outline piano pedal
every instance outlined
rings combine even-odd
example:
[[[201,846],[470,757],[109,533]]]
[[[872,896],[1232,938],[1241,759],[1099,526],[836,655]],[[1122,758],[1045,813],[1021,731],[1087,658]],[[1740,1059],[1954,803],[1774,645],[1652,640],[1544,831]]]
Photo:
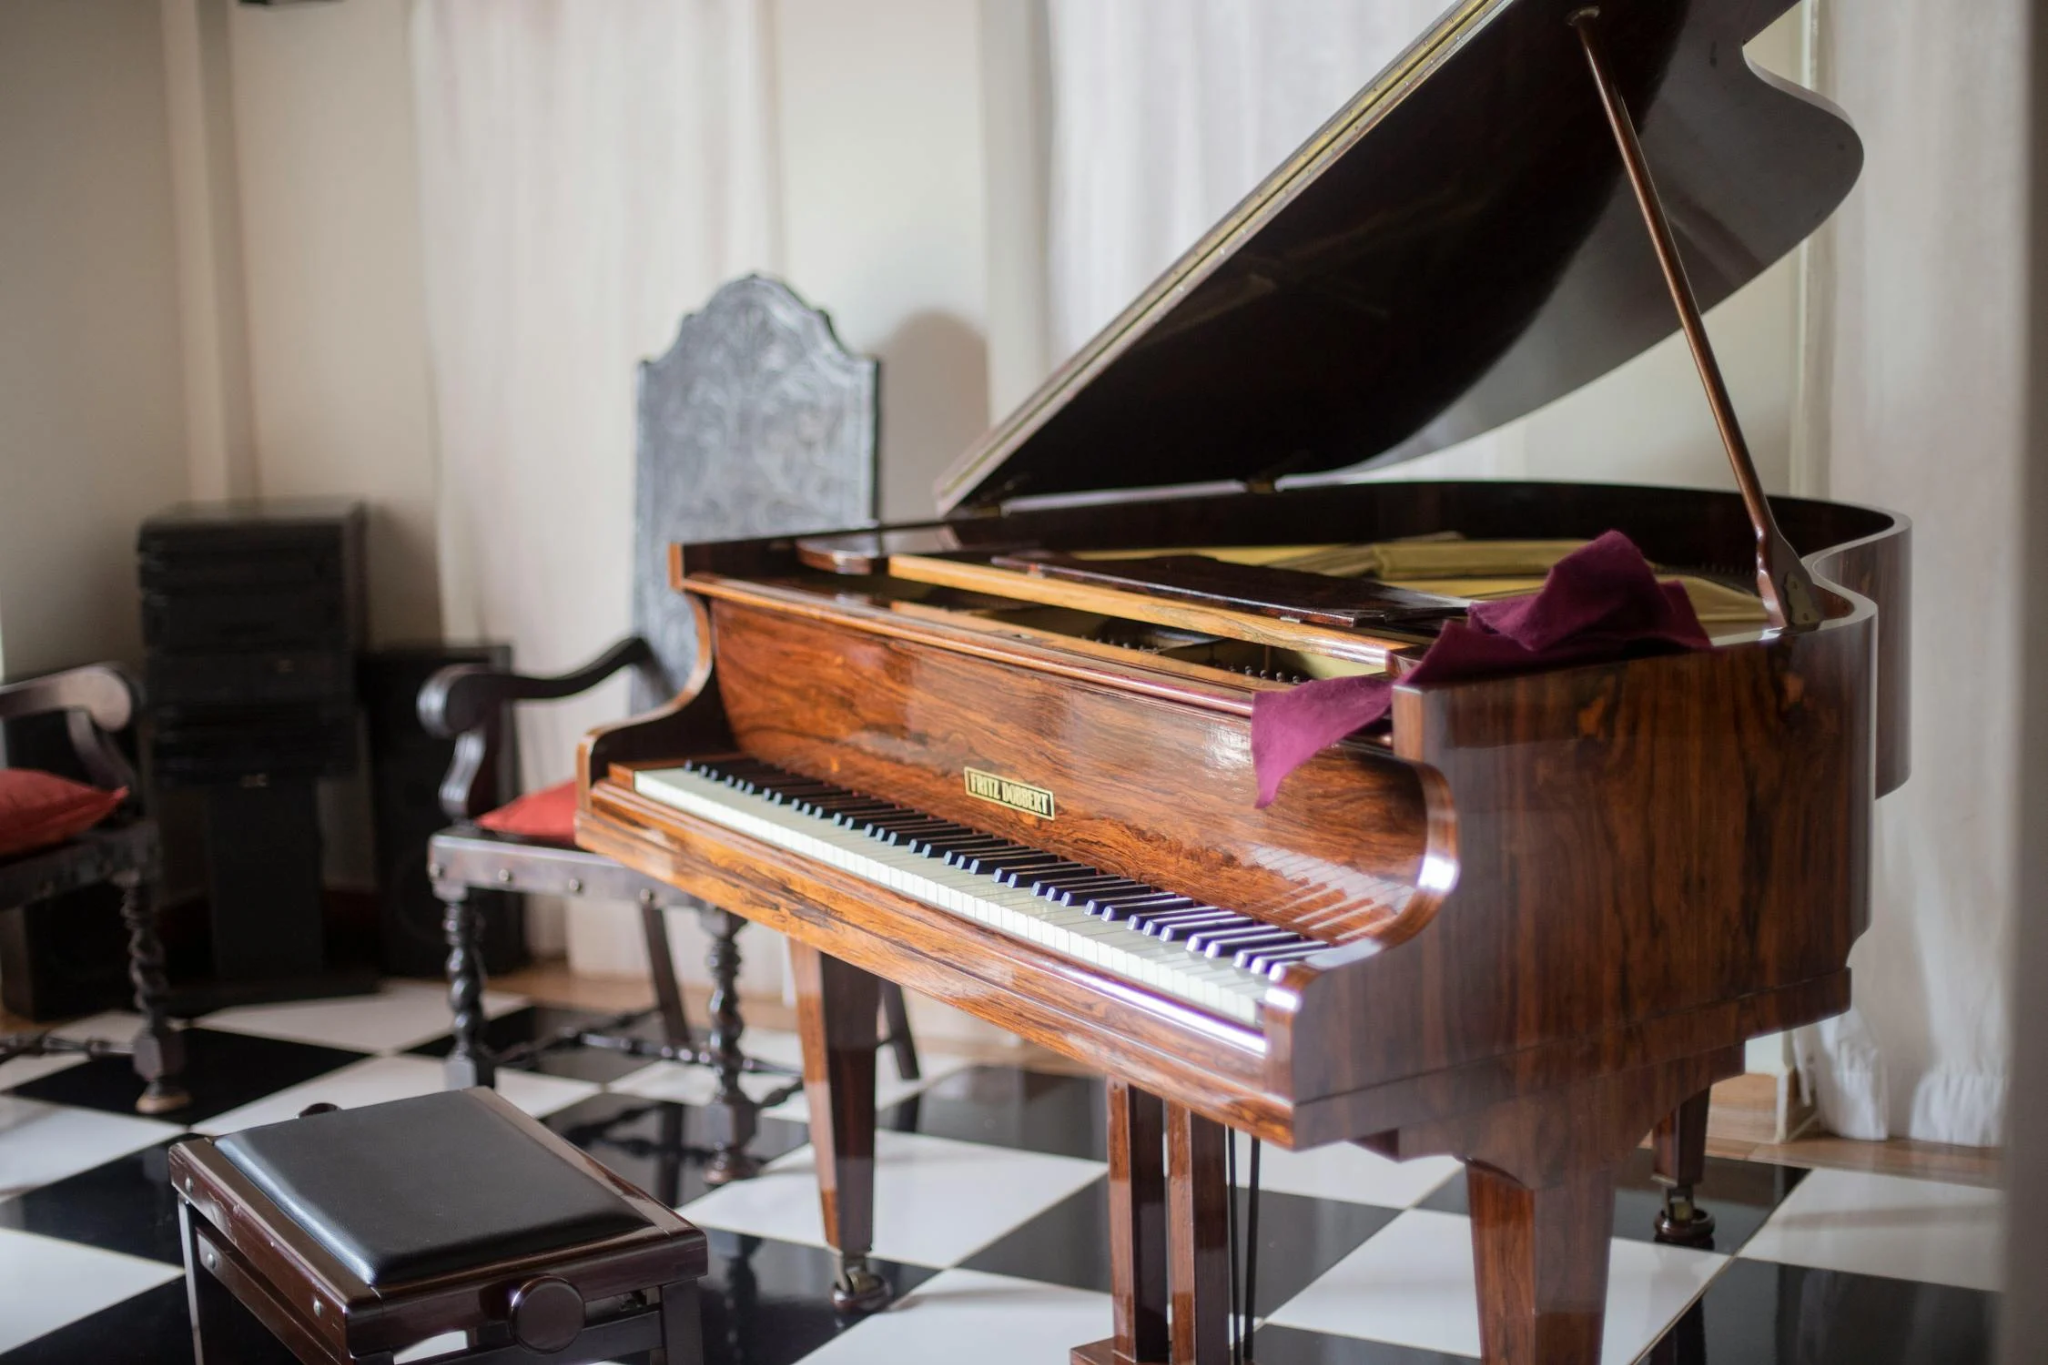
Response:
[[[843,1258],[840,1271],[833,1285],[832,1296],[835,1308],[845,1313],[868,1313],[885,1307],[892,1297],[890,1286],[869,1265],[866,1257]]]
[[[1711,1246],[1715,1229],[1714,1216],[1695,1202],[1692,1185],[1668,1184],[1666,1188],[1664,1203],[1656,1219],[1656,1241],[1668,1244],[1701,1248]]]

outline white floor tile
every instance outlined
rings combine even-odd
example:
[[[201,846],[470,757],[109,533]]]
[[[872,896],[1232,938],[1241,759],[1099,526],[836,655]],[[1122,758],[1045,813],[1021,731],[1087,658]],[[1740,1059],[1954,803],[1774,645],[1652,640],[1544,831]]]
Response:
[[[1429,1157],[1400,1163],[1346,1142],[1300,1152],[1290,1152],[1268,1143],[1261,1148],[1260,1188],[1295,1195],[1368,1204],[1386,1208],[1411,1208],[1460,1171],[1462,1163],[1451,1157]],[[1238,1184],[1248,1186],[1251,1139],[1243,1133],[1236,1133]]]
[[[903,1362],[973,1361],[977,1365],[1036,1365],[1065,1360],[1072,1347],[1109,1337],[1113,1324],[1110,1298],[1104,1294],[966,1270],[949,1270],[924,1283],[883,1312],[840,1335],[804,1360],[807,1365],[899,1365]]]
[[[1995,1291],[2001,1287],[2003,1195],[1995,1190],[1864,1172],[1815,1169],[1795,1188],[1739,1254],[1743,1257],[1871,1275]]]
[[[323,1102],[352,1108],[435,1092],[444,1087],[441,1060],[412,1056],[371,1057],[194,1125],[197,1130],[214,1136],[292,1118],[308,1106]],[[500,1070],[497,1088],[506,1100],[532,1115],[544,1116],[599,1092],[599,1086],[589,1082],[527,1072]]]
[[[1469,1222],[1464,1216],[1410,1209],[1266,1320],[1274,1324],[1470,1356],[1479,1354],[1478,1310]],[[1611,1247],[1603,1365],[1628,1365],[1653,1343],[1718,1272],[1728,1258],[1709,1253],[1632,1241],[1613,1241]]]
[[[135,1116],[38,1102],[0,1094],[0,1200],[69,1177],[170,1138],[183,1131],[181,1127]]]
[[[180,1267],[17,1231],[0,1229],[0,1314],[0,1352],[4,1352],[152,1288],[181,1277]]]
[[[1107,1167],[1099,1163],[925,1136],[884,1131],[877,1134],[875,1255],[935,1267],[950,1266],[1101,1176]],[[723,1187],[684,1207],[684,1216],[701,1225],[813,1245],[825,1245],[812,1149],[806,1145],[774,1161],[757,1178]]]
[[[140,1016],[117,1011],[100,1014],[48,1030],[54,1035],[78,1040],[98,1038],[125,1043],[134,1037],[141,1024]],[[87,1059],[80,1054],[54,1056],[18,1057],[0,1064],[0,1092],[29,1083],[41,1077],[82,1063]]]
[[[377,994],[231,1008],[209,1014],[197,1021],[202,1027],[374,1053],[401,1051],[450,1033],[452,1024],[445,989],[425,982],[389,982]],[[482,999],[486,1015],[494,1018],[528,1004],[523,996],[487,991]]]

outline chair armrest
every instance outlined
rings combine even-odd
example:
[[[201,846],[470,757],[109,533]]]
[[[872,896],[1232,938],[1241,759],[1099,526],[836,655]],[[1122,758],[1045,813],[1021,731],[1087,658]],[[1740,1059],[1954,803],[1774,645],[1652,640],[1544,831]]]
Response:
[[[641,666],[653,660],[652,648],[638,636],[623,639],[585,666],[555,677],[536,677],[498,670],[479,664],[457,664],[436,671],[422,688],[417,705],[422,727],[439,738],[453,738],[490,723],[506,704],[519,701],[563,699],[585,692],[625,668]]]
[[[0,721],[64,711],[68,735],[77,757],[94,784],[105,789],[136,788],[135,774],[120,751],[109,740],[109,735],[126,729],[133,722],[140,705],[139,687],[126,671],[113,664],[95,664],[0,686]]]
[[[651,646],[638,636],[620,641],[584,667],[556,677],[532,677],[475,664],[452,665],[433,674],[422,688],[417,705],[422,726],[431,734],[456,740],[455,755],[438,791],[444,813],[457,824],[466,824],[478,815],[475,787],[503,709],[512,702],[568,698],[583,693],[625,668],[642,666],[654,661]]]

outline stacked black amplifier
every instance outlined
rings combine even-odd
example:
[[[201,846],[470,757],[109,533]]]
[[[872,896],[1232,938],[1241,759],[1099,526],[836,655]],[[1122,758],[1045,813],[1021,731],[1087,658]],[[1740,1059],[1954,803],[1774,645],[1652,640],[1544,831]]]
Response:
[[[317,781],[353,774],[361,746],[355,667],[365,634],[364,511],[358,502],[306,499],[179,505],[143,523],[138,546],[154,779],[162,787],[200,788],[206,797],[208,876],[214,964],[220,982],[279,982],[320,976],[325,966]]]

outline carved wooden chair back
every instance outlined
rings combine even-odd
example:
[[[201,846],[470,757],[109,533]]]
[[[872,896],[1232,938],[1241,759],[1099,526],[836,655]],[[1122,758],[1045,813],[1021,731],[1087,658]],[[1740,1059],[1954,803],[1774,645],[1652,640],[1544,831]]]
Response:
[[[844,349],[824,313],[810,308],[780,281],[754,274],[723,285],[702,310],[684,318],[669,351],[639,367],[633,596],[633,630],[652,647],[655,663],[635,675],[635,710],[666,702],[680,689],[693,661],[695,634],[688,605],[668,584],[668,547],[675,542],[734,539],[858,525],[873,519],[876,504],[877,362]]]

